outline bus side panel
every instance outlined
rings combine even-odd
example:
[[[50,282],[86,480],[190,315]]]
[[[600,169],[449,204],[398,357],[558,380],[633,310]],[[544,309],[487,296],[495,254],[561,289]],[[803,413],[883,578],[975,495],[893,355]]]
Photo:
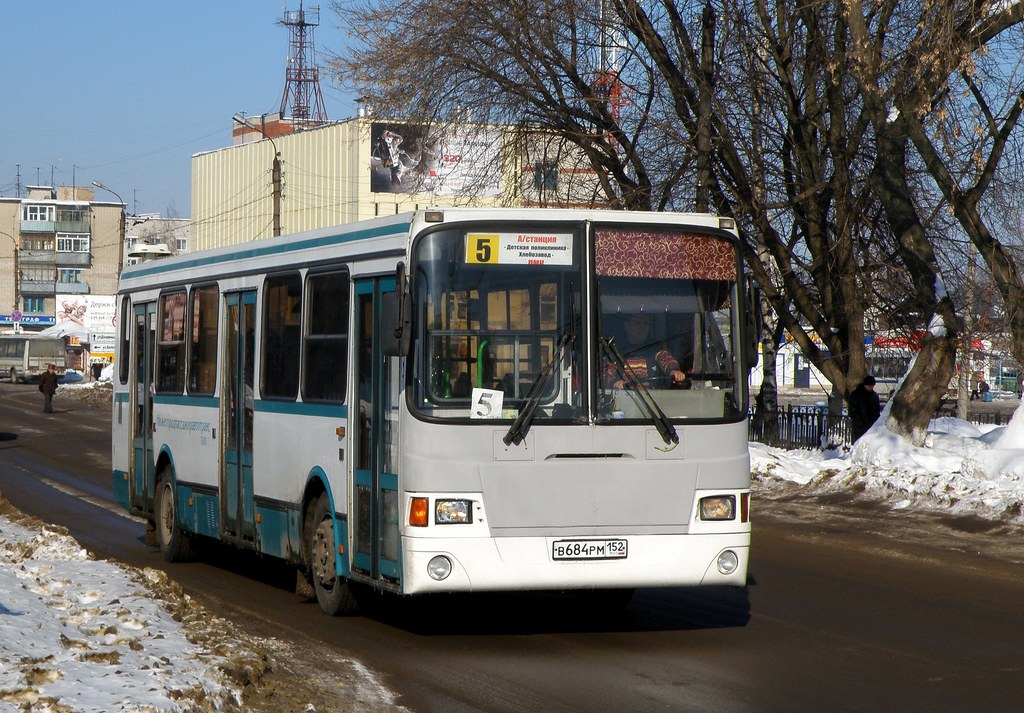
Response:
[[[129,483],[129,452],[128,445],[130,438],[129,432],[130,428],[128,402],[128,393],[125,387],[121,386],[115,376],[113,387],[111,431],[112,446],[111,457],[113,489],[115,500],[128,511],[130,502]]]
[[[185,404],[181,397],[158,396],[154,400],[154,453],[167,452],[173,465],[177,488],[180,524],[185,529],[205,536],[219,537],[217,504],[219,457],[217,444],[219,412],[216,399],[209,397],[198,397]]]
[[[343,517],[348,511],[348,490],[345,471],[348,441],[346,435],[346,410],[342,405],[331,406],[258,400],[256,404],[254,423],[253,478],[259,548],[260,552],[300,562],[302,549],[302,501],[307,482],[312,478],[322,480],[332,496],[336,511]],[[339,516],[338,526],[345,524]]]

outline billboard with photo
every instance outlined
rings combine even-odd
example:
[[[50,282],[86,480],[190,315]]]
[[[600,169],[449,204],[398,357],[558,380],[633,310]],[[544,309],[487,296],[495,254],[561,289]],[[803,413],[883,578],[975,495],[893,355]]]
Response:
[[[433,131],[428,125],[392,122],[373,122],[371,126],[371,162],[370,191],[381,193],[427,194],[439,196],[469,195],[478,196],[498,196],[502,186],[501,147],[502,135],[499,130],[476,126],[449,126]]]
[[[115,296],[58,294],[56,298],[56,310],[55,325],[65,324],[69,327],[75,325],[86,334],[114,334]]]

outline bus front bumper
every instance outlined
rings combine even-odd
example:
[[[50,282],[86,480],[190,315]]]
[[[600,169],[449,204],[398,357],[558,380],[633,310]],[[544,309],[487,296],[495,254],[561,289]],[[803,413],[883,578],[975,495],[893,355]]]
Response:
[[[548,590],[691,586],[746,586],[749,555],[750,532],[735,533],[674,535],[639,535],[608,538],[513,537],[503,538],[403,538],[403,593],[410,594],[434,592]]]

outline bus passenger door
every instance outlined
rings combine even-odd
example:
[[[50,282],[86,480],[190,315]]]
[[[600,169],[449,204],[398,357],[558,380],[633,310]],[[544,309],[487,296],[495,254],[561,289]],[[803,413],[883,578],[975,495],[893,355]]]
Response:
[[[380,352],[379,334],[380,328],[381,293],[395,290],[395,278],[360,280],[356,282],[356,360],[354,372],[357,392],[353,411],[355,423],[354,505],[352,509],[354,541],[353,568],[374,579],[396,583],[400,581],[400,553],[397,460],[398,431],[398,358],[383,356]]]
[[[225,294],[225,353],[222,388],[223,468],[221,480],[222,535],[251,541],[255,539],[255,526],[252,447],[253,441],[255,328],[256,291]]]
[[[133,313],[131,402],[132,424],[132,443],[133,453],[130,478],[130,507],[152,512],[155,488],[154,475],[155,464],[153,453],[153,395],[156,307],[155,302],[134,305]]]

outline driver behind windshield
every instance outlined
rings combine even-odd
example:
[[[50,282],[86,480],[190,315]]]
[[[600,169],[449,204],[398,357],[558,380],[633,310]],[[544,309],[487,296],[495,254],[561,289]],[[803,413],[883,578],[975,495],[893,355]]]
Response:
[[[629,315],[624,322],[625,342],[615,344],[621,353],[627,368],[624,376],[613,363],[606,364],[604,372],[604,382],[606,387],[618,389],[635,388],[639,383],[649,388],[683,388],[687,377],[678,360],[665,345],[651,338],[652,316],[648,313],[635,313]]]

